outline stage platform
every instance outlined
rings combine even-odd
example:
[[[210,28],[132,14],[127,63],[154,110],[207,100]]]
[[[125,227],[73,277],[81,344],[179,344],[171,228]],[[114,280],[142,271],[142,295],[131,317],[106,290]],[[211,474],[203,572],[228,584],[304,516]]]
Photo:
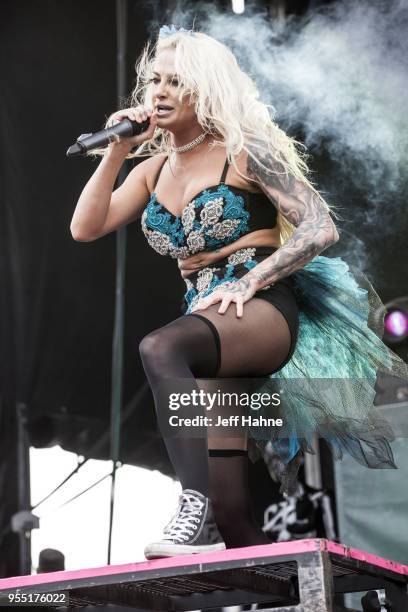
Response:
[[[195,554],[128,564],[0,579],[0,598],[3,604],[8,594],[69,593],[70,607],[115,603],[129,607],[138,612],[157,611],[162,612],[201,610],[241,604],[263,603],[262,611],[287,612],[334,612],[340,609],[333,604],[333,594],[385,589],[388,601],[392,603],[392,612],[408,612],[408,566],[324,539],[305,539],[295,541],[234,549],[206,554]]]

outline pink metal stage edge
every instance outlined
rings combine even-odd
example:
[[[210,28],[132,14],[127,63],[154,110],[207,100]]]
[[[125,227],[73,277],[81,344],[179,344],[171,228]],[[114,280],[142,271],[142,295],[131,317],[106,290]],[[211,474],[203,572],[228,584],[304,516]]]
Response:
[[[129,564],[0,579],[0,601],[4,604],[10,595],[68,594],[70,607],[112,603],[130,607],[138,612],[157,611],[185,611],[254,603],[262,604],[262,612],[336,612],[342,609],[332,603],[334,594],[384,589],[394,612],[408,612],[408,566],[324,539],[306,539],[295,541],[234,549],[206,554],[193,554]],[[51,607],[58,607],[54,599]]]

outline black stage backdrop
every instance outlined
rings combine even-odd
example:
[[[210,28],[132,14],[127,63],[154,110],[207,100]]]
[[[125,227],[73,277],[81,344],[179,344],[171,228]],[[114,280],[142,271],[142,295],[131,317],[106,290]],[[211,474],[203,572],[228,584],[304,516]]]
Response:
[[[32,417],[44,414],[58,414],[62,420],[73,417],[95,419],[105,426],[110,404],[111,362],[115,268],[115,234],[92,243],[78,243],[71,238],[69,226],[78,195],[99,162],[88,158],[67,159],[64,152],[80,133],[100,129],[109,113],[116,109],[116,53],[115,2],[44,2],[33,5],[29,2],[8,3],[7,27],[3,44],[10,62],[4,67],[5,85],[1,118],[3,131],[2,148],[3,163],[2,252],[4,290],[2,315],[3,335],[3,388],[30,407]],[[137,344],[145,333],[177,316],[182,288],[174,263],[158,256],[145,244],[137,222],[129,227],[128,241],[125,405],[144,382]],[[134,59],[147,37],[147,23],[139,18],[130,20],[132,24],[129,57]],[[71,434],[64,425],[60,432],[69,447]],[[86,447],[90,441],[81,436]]]
[[[79,134],[100,129],[108,115],[116,109],[116,51],[115,2],[108,0],[26,2],[2,2],[2,39],[1,178],[0,241],[1,289],[0,293],[1,411],[0,488],[2,492],[0,535],[8,526],[10,514],[16,511],[16,456],[15,409],[17,401],[27,404],[33,445],[44,446],[60,443],[65,449],[85,454],[109,428],[111,385],[111,362],[115,274],[115,234],[93,243],[77,243],[70,236],[69,225],[78,196],[99,162],[87,158],[66,159],[65,152]],[[180,315],[179,308],[183,285],[174,262],[158,256],[146,243],[136,222],[128,230],[124,404],[128,405],[145,383],[138,351],[139,342],[146,333]],[[146,392],[134,408],[122,432],[121,460],[172,474],[163,443],[151,435],[156,429],[151,395]],[[128,69],[130,86],[134,77],[134,61],[146,41],[154,14],[149,3],[138,2],[129,5]],[[14,565],[0,563],[0,575],[18,574],[17,558]],[[7,535],[0,559],[5,559],[15,537]],[[94,457],[108,457],[109,444],[92,453]]]
[[[0,122],[1,128],[0,287],[0,445],[0,488],[3,494],[0,509],[0,576],[18,574],[15,536],[7,531],[11,516],[17,510],[16,453],[16,403],[27,405],[32,445],[44,447],[58,443],[66,449],[97,458],[109,457],[109,444],[94,446],[109,429],[111,386],[111,360],[115,274],[115,234],[92,243],[77,243],[70,237],[69,225],[78,196],[98,163],[90,159],[66,159],[65,152],[79,134],[101,128],[107,115],[116,109],[116,48],[115,3],[111,0],[64,1],[51,0],[39,2],[9,0],[2,3],[1,62],[2,88]],[[162,441],[154,436],[156,428],[152,398],[147,390],[138,401],[134,399],[145,383],[137,346],[145,334],[180,315],[179,308],[183,287],[175,262],[155,254],[146,244],[138,222],[128,227],[126,294],[124,407],[130,406],[130,415],[122,430],[121,461],[172,473]],[[160,3],[129,2],[128,69],[130,90],[134,78],[133,63],[150,33],[167,16],[160,11]],[[381,277],[386,299],[400,295],[398,265],[403,266],[407,253],[400,250],[397,263],[390,247],[385,254]],[[334,171],[323,154],[315,159],[315,169],[320,163],[321,175]]]

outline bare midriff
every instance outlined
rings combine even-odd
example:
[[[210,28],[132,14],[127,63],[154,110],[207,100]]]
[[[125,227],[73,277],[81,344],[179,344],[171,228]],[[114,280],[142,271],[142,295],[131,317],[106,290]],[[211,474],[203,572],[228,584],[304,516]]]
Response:
[[[232,253],[241,248],[256,247],[273,247],[278,248],[280,245],[280,236],[279,227],[274,227],[276,228],[258,230],[247,234],[231,244],[230,247],[238,247],[233,249]]]

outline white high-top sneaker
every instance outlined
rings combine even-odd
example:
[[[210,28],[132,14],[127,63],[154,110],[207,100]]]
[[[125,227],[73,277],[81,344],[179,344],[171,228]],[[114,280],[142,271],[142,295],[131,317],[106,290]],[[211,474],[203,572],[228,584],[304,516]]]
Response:
[[[185,489],[179,497],[178,509],[173,517],[163,530],[163,538],[146,546],[144,553],[147,559],[195,553],[204,553],[222,550],[226,548],[215,522],[211,500],[197,491],[190,489]]]

